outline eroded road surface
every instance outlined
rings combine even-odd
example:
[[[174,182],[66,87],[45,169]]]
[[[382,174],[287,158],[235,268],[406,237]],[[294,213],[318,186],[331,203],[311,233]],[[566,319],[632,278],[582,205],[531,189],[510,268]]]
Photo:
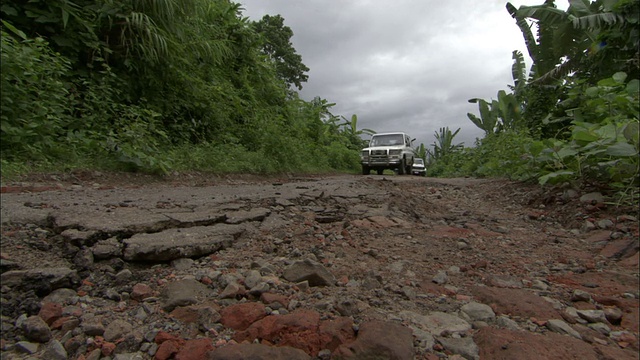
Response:
[[[437,179],[406,176],[349,176],[265,178],[182,178],[178,180],[120,179],[94,174],[83,178],[53,177],[34,183],[8,184],[2,187],[1,297],[2,313],[2,359],[404,359],[638,359],[638,210],[612,207],[601,193],[563,188],[552,190],[495,179]]]

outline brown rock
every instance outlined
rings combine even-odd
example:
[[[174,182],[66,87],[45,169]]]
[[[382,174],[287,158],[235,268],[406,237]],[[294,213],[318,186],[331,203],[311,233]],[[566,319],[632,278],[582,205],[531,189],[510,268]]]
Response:
[[[217,322],[220,320],[221,316],[213,307],[209,306],[197,305],[199,306],[193,306],[179,307],[173,310],[170,314],[170,316],[181,321],[185,323],[204,323]]]
[[[156,360],[167,360],[171,358],[178,353],[182,344],[181,341],[173,339],[174,340],[168,340],[161,343],[153,359]]]
[[[175,356],[175,360],[199,360],[206,359],[208,353],[214,349],[211,339],[205,338],[200,338],[202,339],[187,340]]]
[[[106,342],[102,344],[101,351],[102,355],[106,357],[107,356],[111,356],[116,348],[116,344],[115,344],[111,342]]]
[[[49,327],[40,316],[30,316],[24,321],[23,325],[23,329],[25,337],[31,341],[41,343],[45,343],[49,341],[52,337],[51,331]]]
[[[289,346],[303,350],[308,354],[316,356],[319,351],[328,348],[336,348],[344,342],[354,339],[351,319],[343,319],[320,321],[320,314],[314,311],[306,310],[298,310],[286,315],[276,315],[268,316],[254,323],[245,330],[237,333],[234,339],[238,342],[247,341],[251,342],[258,339],[282,346]]]
[[[153,296],[153,291],[149,285],[141,283],[139,283],[134,285],[131,294],[131,298],[138,301],[141,301],[145,299]]]
[[[507,275],[493,275],[487,278],[488,285],[501,288],[523,288],[523,284],[520,278]]]
[[[341,317],[334,320],[330,320],[322,321],[319,328],[319,334],[320,334],[326,349],[333,351],[341,345],[351,342],[356,338],[353,328],[353,322],[351,318],[347,317]]]
[[[58,319],[62,317],[62,307],[60,304],[47,302],[43,304],[38,314],[38,316],[42,318],[49,326]]]
[[[74,336],[66,341],[63,345],[68,354],[72,354],[75,353],[78,348],[83,345],[85,338],[81,336]]]
[[[165,341],[174,340],[179,340],[179,338],[175,336],[164,331],[159,331],[156,335],[154,342],[157,344],[161,344],[165,342]]]
[[[225,326],[238,331],[246,330],[250,325],[266,316],[266,310],[264,304],[256,302],[247,302],[249,303],[234,304],[222,309],[220,312],[221,317],[220,322]]]
[[[260,297],[260,301],[265,304],[267,304],[267,305],[272,303],[277,302],[281,304],[285,307],[287,307],[289,303],[289,301],[287,297],[283,295],[274,293],[262,293]]]
[[[229,345],[216,349],[209,353],[208,360],[311,360],[311,357],[302,350],[289,347],[273,347],[262,344],[238,344],[236,345]]]
[[[524,289],[514,289],[473,286],[470,289],[477,302],[483,303],[491,306],[497,314],[506,314],[515,315],[528,318],[533,317],[539,320],[547,320],[561,317],[558,311],[554,309],[552,304],[546,301],[541,297]]]
[[[373,321],[362,324],[356,340],[351,343],[340,346],[334,353],[332,358],[337,359],[377,359],[400,360],[414,360],[413,334],[410,329],[398,323],[379,321]]]
[[[524,331],[514,331],[506,329],[499,329],[491,327],[485,327],[478,330],[478,332],[474,335],[474,339],[480,350],[479,354],[481,359],[504,360],[545,360],[568,359],[595,360],[599,359],[598,355],[593,349],[582,341],[572,337],[552,332],[548,332],[543,335]]]

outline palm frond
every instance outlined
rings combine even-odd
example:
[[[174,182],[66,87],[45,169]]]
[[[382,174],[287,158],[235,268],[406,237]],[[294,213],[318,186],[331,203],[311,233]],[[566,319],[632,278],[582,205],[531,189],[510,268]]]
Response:
[[[585,16],[591,14],[591,10],[589,8],[590,3],[589,0],[569,0],[570,5],[567,11],[567,12],[572,14],[576,16]]]
[[[514,81],[514,86],[513,90],[517,97],[521,93],[524,88],[526,84],[526,66],[523,54],[517,50],[512,51],[512,57],[514,60],[512,67],[512,77]]]
[[[570,14],[562,10],[544,5],[538,5],[536,6],[522,6],[517,10],[516,15],[522,18],[530,18],[549,24],[558,24],[566,22]]]
[[[126,49],[135,49],[137,54],[144,56],[148,60],[155,63],[160,62],[158,61],[169,54],[167,40],[155,23],[147,14],[136,12],[132,12],[126,18],[126,27],[122,27],[121,42]]]
[[[605,26],[623,23],[624,19],[621,15],[609,12],[606,13],[601,13],[588,15],[580,17],[573,18],[572,23],[573,27],[577,29],[588,30],[595,30],[604,28]]]
[[[573,72],[577,69],[579,61],[575,59],[568,59],[568,60],[559,65],[555,67],[551,70],[534,80],[533,83],[546,84],[551,82],[562,78]]]
[[[516,24],[522,32],[525,43],[530,57],[535,61],[538,57],[538,53],[536,41],[530,26],[524,18],[517,15],[517,10],[511,3],[507,3],[506,6],[507,10],[512,17],[516,20]]]

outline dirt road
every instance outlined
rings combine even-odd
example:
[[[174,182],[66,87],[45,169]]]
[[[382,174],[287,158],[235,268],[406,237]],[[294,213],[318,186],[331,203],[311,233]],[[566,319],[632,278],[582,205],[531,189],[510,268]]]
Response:
[[[2,358],[119,359],[221,359],[244,358],[357,359],[375,355],[390,359],[638,359],[638,210],[614,208],[600,192],[574,189],[547,189],[495,179],[438,179],[407,176],[353,176],[349,175],[266,178],[244,176],[210,177],[198,174],[172,176],[161,180],[138,175],[80,173],[73,175],[46,175],[23,183],[3,184],[1,261]]]

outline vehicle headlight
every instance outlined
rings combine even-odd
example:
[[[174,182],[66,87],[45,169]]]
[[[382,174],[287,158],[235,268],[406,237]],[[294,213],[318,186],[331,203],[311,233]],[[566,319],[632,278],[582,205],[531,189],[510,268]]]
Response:
[[[390,150],[389,151],[389,155],[400,155],[402,152],[402,150],[398,149],[392,149]]]
[[[368,157],[369,155],[369,151],[367,150],[363,151],[361,151],[361,156],[364,157]]]

